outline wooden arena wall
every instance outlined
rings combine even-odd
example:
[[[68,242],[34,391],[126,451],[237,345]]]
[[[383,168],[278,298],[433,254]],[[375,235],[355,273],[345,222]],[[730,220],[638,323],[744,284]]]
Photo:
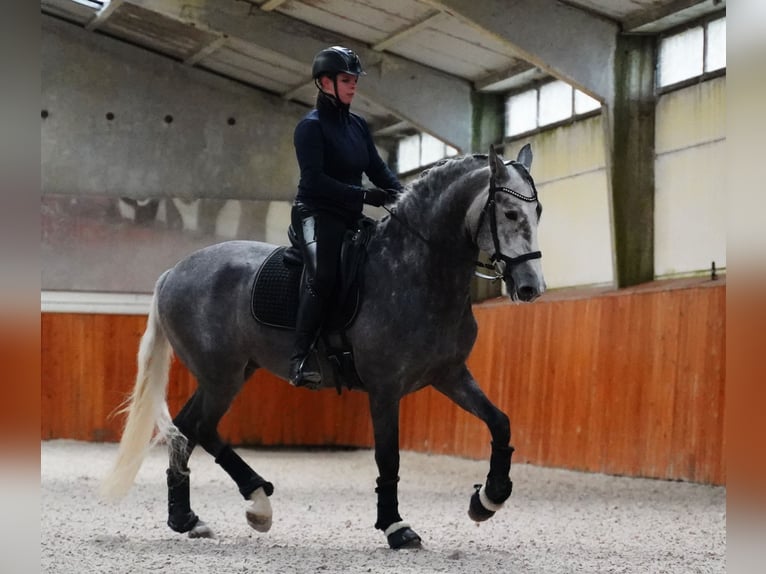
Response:
[[[724,443],[725,366],[725,280],[660,282],[629,290],[582,294],[549,294],[532,305],[518,305],[499,300],[476,305],[474,309],[479,325],[479,336],[468,366],[489,397],[511,417],[516,462],[618,474],[725,484]],[[42,439],[65,438],[93,441],[117,441],[121,419],[110,416],[132,386],[139,340],[147,317],[138,315],[42,313]],[[368,447],[373,444],[366,395],[358,392],[311,391],[296,389],[261,371],[250,380],[222,422],[221,433],[236,445],[327,445]],[[485,459],[489,453],[489,435],[484,425],[430,388],[403,399],[401,414],[401,448]],[[171,412],[175,414],[194,388],[192,377],[180,363],[173,361],[168,397]]]

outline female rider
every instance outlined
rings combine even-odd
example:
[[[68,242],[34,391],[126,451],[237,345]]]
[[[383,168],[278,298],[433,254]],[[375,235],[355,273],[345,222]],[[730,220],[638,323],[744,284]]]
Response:
[[[316,107],[297,123],[294,134],[294,144],[300,171],[300,181],[291,214],[291,223],[301,245],[306,275],[300,295],[296,326],[296,338],[290,362],[289,382],[296,387],[319,383],[319,373],[304,371],[306,359],[317,338],[335,287],[340,249],[346,230],[355,228],[362,214],[363,204],[379,206],[394,200],[403,187],[379,156],[366,121],[349,110],[360,75],[365,75],[358,57],[352,50],[338,46],[322,49],[315,57],[312,66],[312,76],[318,89]],[[365,188],[361,186],[363,171],[377,188]]]

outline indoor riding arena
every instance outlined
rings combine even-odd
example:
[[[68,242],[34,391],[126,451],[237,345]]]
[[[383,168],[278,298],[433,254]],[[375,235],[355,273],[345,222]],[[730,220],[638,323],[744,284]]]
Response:
[[[332,572],[413,573],[726,573],[727,468],[725,463],[727,224],[719,209],[726,198],[726,0],[219,0],[41,0],[41,348],[41,571],[48,573]],[[245,383],[216,429],[228,450],[210,452],[204,423],[192,420],[193,440],[160,421],[181,420],[206,400],[154,293],[159,276],[197,250],[236,239],[286,246],[300,173],[293,140],[296,125],[316,104],[311,59],[329,45],[351,48],[364,66],[351,111],[365,118],[379,154],[406,189],[393,205],[363,208],[375,223],[363,263],[356,318],[343,328],[356,362],[357,385],[323,363],[322,378],[335,372],[338,388],[295,388],[286,382],[287,358],[261,340],[240,375]],[[137,384],[132,406],[151,394],[150,428],[122,498],[104,497],[104,481],[129,447],[122,408]],[[232,321],[192,331],[209,345],[223,344],[253,329],[291,342],[292,330],[262,323],[248,298]],[[393,388],[408,364],[420,361],[425,388],[388,398],[370,374],[363,335],[372,329],[383,343],[375,348]],[[423,218],[441,208],[471,181],[479,182],[449,235],[438,219],[418,226],[405,209],[421,200]],[[382,281],[370,281],[380,237],[396,237],[423,255],[401,256]],[[459,283],[461,319],[476,326],[475,343],[453,334],[452,315],[428,304]],[[165,436],[194,448],[178,488]],[[453,375],[436,357],[463,344],[467,351],[449,366],[469,373],[456,391],[441,381]],[[383,300],[390,302],[385,315],[406,325],[406,338],[382,321],[363,329],[357,325]],[[147,355],[156,334],[168,344],[169,378],[165,388],[159,355]],[[215,297],[180,313],[191,317],[233,305]],[[536,275],[540,289],[524,292],[514,265]],[[475,174],[438,179],[460,162],[478,164]],[[512,481],[501,501],[492,495],[499,468]],[[185,498],[191,520],[184,528],[170,520]],[[398,427],[375,422],[383,406],[398,413]],[[227,347],[195,357],[195,365],[229,356]],[[499,442],[506,415],[510,422],[512,451]],[[400,514],[393,523],[380,517],[393,498]],[[241,485],[243,468],[261,481],[248,490]],[[399,482],[380,478],[395,463]],[[459,256],[476,252],[465,274]],[[206,281],[192,276],[188,293]],[[527,249],[510,248],[523,236]]]

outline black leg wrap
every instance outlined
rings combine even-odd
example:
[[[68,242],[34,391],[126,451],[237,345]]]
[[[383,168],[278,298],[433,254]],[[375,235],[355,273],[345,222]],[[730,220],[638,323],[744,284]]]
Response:
[[[511,446],[503,446],[492,444],[490,463],[490,470],[489,474],[507,476],[510,471],[512,454],[516,450]]]
[[[250,468],[234,451],[230,445],[226,445],[219,453],[215,460],[216,463],[220,465],[235,482],[244,498],[248,500],[251,494],[262,486],[267,496],[271,496],[274,490],[273,484],[267,481]]]
[[[487,478],[485,491],[488,498],[493,502],[497,504],[501,504],[509,498],[512,492],[512,483],[509,477],[511,462],[511,457],[515,449],[511,446],[498,446],[493,443],[490,461],[490,470]]]
[[[402,520],[398,512],[398,506],[397,485],[400,478],[392,479],[382,480],[378,477],[375,491],[378,495],[377,509],[378,511],[378,518],[374,528],[385,531],[391,524]]]
[[[199,521],[199,517],[190,509],[189,474],[188,468],[181,472],[168,469],[167,474],[168,498],[168,519],[167,524],[173,530],[180,533],[189,532]]]

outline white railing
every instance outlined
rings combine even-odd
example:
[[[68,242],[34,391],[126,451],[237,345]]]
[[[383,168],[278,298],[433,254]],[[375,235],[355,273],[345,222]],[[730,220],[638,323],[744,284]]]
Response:
[[[41,291],[41,312],[54,313],[114,314],[139,315],[148,314],[152,296],[148,294],[109,293],[62,291]]]

